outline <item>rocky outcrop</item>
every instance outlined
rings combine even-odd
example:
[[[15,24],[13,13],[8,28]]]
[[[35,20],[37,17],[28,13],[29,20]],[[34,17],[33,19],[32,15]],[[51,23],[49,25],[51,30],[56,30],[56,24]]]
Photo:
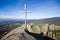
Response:
[[[39,26],[35,26],[28,24],[26,25],[28,26],[22,25],[22,26],[15,29],[11,31],[0,40],[44,40],[46,38],[42,35],[46,35],[46,34],[48,30],[48,24],[44,24],[42,27],[42,29],[39,28]]]
[[[29,24],[28,23],[27,27],[24,25],[22,25],[22,26],[15,29],[10,32],[1,39],[2,40],[36,40],[36,39],[24,31],[27,29],[29,32],[33,32],[33,30]]]
[[[27,30],[30,32],[40,34],[41,30],[40,30],[39,26],[35,26],[31,25],[28,24],[27,26]]]

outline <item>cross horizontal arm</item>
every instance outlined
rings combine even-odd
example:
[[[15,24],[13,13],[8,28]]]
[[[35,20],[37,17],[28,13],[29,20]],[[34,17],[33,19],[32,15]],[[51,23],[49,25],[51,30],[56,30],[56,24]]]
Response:
[[[31,11],[27,11],[27,13],[33,13]]]
[[[30,11],[22,11],[19,13],[33,13]]]

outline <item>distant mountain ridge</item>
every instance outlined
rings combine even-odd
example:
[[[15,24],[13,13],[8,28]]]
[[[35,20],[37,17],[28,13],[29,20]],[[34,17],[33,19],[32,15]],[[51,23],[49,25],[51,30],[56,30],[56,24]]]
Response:
[[[36,23],[47,23],[52,24],[56,24],[60,25],[60,17],[55,17],[51,18],[41,19],[35,20]]]
[[[27,23],[47,23],[52,24],[56,24],[60,25],[60,17],[53,17],[51,18],[40,19],[33,19],[29,20],[31,19],[27,20]],[[11,22],[23,22],[24,24],[24,19],[0,19],[0,22],[8,22],[6,21]]]

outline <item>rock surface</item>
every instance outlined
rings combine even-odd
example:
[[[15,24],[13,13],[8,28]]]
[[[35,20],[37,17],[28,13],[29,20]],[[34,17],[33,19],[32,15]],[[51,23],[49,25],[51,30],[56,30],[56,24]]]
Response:
[[[45,34],[43,35],[46,35],[48,31],[48,24],[44,24],[42,27],[41,31]]]
[[[10,32],[1,39],[2,40],[36,40],[36,39],[27,33],[26,34],[25,29],[28,29],[29,32],[33,32],[32,27],[31,29],[30,25],[26,25],[29,27],[25,27],[25,25],[22,25],[22,26],[15,29]]]
[[[27,24],[27,26],[23,25],[22,26],[15,29],[11,31],[0,40],[44,40],[46,38],[42,35],[45,34],[46,34],[48,30],[48,24],[46,24],[43,26],[42,27],[42,32],[44,33],[41,33],[41,29],[37,26],[35,27],[31,25]]]

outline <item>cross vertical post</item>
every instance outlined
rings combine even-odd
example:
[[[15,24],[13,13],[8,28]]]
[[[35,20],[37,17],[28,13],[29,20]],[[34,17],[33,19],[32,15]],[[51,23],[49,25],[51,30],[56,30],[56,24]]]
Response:
[[[24,4],[24,8],[25,18],[25,26],[27,25],[27,21],[26,23],[27,17],[27,13],[26,4]]]

